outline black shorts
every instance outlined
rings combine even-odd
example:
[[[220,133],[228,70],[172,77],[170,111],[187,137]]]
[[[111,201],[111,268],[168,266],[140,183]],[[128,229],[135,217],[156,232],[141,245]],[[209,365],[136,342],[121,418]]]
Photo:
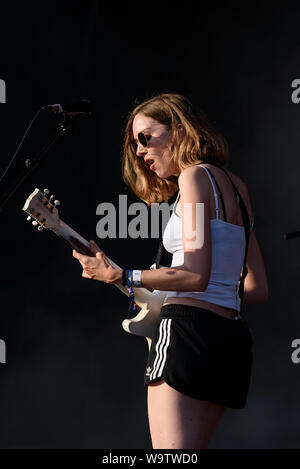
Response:
[[[170,304],[162,307],[160,318],[152,342],[144,375],[144,385],[163,379],[173,388],[191,397],[212,402],[229,408],[240,409],[245,407],[250,384],[252,365],[252,347],[253,341],[247,322],[244,318],[238,319],[229,319],[209,310],[193,306]]]

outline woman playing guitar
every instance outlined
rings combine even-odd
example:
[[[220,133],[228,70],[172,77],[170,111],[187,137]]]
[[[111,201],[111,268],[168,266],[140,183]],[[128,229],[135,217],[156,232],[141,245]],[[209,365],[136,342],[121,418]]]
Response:
[[[95,257],[88,257],[73,251],[74,257],[79,260],[83,268],[82,277],[109,283],[168,291],[153,338],[144,375],[144,383],[148,390],[148,415],[153,448],[207,448],[217,426],[227,408],[241,409],[245,407],[250,384],[252,365],[252,338],[247,321],[241,315],[242,304],[267,302],[268,287],[265,269],[259,246],[253,230],[253,215],[247,186],[240,178],[224,167],[228,162],[228,150],[224,138],[217,133],[203,112],[199,110],[186,98],[177,94],[166,93],[155,96],[139,104],[131,113],[128,119],[125,135],[122,162],[123,177],[135,194],[147,204],[167,201],[178,191],[172,214],[163,234],[164,247],[173,255],[171,267],[154,270],[142,270],[118,269],[111,266],[103,252],[92,242]]]

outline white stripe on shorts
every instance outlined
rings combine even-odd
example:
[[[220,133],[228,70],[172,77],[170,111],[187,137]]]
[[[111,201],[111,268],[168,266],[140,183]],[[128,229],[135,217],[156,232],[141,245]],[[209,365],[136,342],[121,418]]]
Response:
[[[167,349],[170,342],[171,318],[165,318],[161,320],[159,328],[159,337],[155,349],[156,357],[153,365],[153,369],[150,375],[149,379],[151,380],[160,377],[166,361],[167,353]]]

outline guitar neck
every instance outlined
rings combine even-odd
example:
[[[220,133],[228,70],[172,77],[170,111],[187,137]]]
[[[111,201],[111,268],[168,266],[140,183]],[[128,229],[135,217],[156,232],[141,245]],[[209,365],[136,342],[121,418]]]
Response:
[[[43,194],[37,187],[29,196],[22,209],[30,216],[26,219],[30,220],[33,218],[35,222],[44,228],[50,230],[67,243],[72,248],[84,255],[94,257],[94,254],[91,248],[90,243],[59,218],[59,214],[55,202],[53,206],[51,202],[52,197],[48,200],[46,196],[46,189]],[[133,288],[135,299],[135,303],[143,309],[148,307],[152,309],[154,299],[157,300],[160,295],[163,302],[163,293],[158,290],[151,291],[145,288]],[[129,296],[128,289],[121,284],[113,284],[126,295]],[[116,269],[122,269],[109,258],[107,258],[111,266]]]
[[[68,225],[61,220],[59,220],[59,225],[54,228],[49,228],[57,235],[61,238],[72,248],[76,250],[82,254],[90,256],[93,256],[89,242],[81,236]]]
[[[54,233],[62,239],[72,248],[76,250],[82,254],[94,257],[94,255],[91,250],[90,243],[85,239],[81,236],[68,225],[61,220],[60,219],[58,225],[54,228],[50,228]],[[144,288],[133,288],[135,295],[135,301],[139,306],[144,307],[148,302],[151,296],[151,292]],[[118,288],[125,294],[129,297],[129,293],[127,288],[120,284],[113,284]],[[107,257],[108,260],[112,267],[118,269],[122,269],[117,264]]]

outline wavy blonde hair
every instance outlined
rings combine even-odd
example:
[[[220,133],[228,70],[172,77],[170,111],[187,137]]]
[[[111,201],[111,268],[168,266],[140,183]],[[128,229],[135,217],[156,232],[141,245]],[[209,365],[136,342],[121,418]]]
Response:
[[[218,134],[204,112],[194,107],[190,100],[179,94],[166,93],[153,96],[135,107],[128,116],[126,125],[121,159],[122,173],[125,182],[138,197],[148,205],[154,202],[168,201],[178,189],[178,177],[173,176],[163,179],[158,176],[147,167],[142,158],[136,156],[136,147],[133,134],[132,126],[135,116],[139,113],[151,118],[164,125],[170,132],[170,139],[168,147],[178,174],[189,166],[204,162],[216,162],[223,165],[228,164],[228,146],[224,137]],[[182,124],[185,130],[184,136],[179,134],[178,124]]]

